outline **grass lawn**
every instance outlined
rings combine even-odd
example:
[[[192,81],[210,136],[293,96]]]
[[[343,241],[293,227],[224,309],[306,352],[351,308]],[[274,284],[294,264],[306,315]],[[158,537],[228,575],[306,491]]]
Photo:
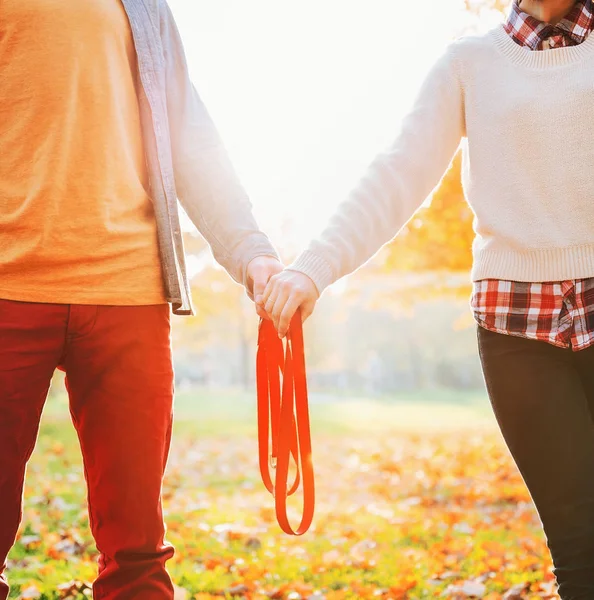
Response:
[[[316,514],[312,529],[300,539],[282,534],[275,520],[272,500],[258,477],[255,396],[241,392],[201,391],[177,393],[175,432],[164,490],[168,538],[177,549],[169,565],[175,583],[187,591],[187,598],[306,599],[472,597],[498,598],[513,585],[523,586],[527,597],[551,597],[551,576],[544,539],[526,491],[502,443],[484,394],[410,394],[391,399],[311,396],[313,458],[316,471]],[[66,399],[61,395],[47,404],[37,447],[28,467],[24,517],[18,542],[10,556],[8,575],[12,586],[11,598],[90,598],[89,585],[96,571],[96,550],[88,530],[84,481],[76,438],[69,419]],[[299,511],[299,499],[290,504],[294,523]]]

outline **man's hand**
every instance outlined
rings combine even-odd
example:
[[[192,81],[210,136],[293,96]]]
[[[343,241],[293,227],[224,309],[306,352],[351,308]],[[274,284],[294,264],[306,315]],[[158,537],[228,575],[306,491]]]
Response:
[[[265,311],[258,303],[258,298],[263,296],[266,287],[271,277],[283,271],[283,265],[276,258],[269,256],[260,256],[251,260],[247,268],[247,272],[248,286],[252,289],[254,298],[256,302],[256,312],[261,318],[270,319]]]
[[[291,321],[296,311],[301,308],[302,318],[304,322],[311,314],[319,297],[319,293],[313,281],[305,274],[295,271],[286,270],[271,277],[260,301],[256,300],[259,306],[263,308],[267,315],[271,318],[278,333],[281,338],[286,335]]]

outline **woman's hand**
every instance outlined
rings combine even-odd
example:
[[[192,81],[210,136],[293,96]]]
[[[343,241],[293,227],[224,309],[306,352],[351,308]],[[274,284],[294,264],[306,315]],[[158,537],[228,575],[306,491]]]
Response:
[[[291,321],[296,312],[300,307],[304,322],[312,313],[319,297],[319,293],[312,279],[298,271],[285,270],[271,277],[262,296],[256,298],[256,303],[268,316],[273,322],[278,334],[282,338],[286,335]]]

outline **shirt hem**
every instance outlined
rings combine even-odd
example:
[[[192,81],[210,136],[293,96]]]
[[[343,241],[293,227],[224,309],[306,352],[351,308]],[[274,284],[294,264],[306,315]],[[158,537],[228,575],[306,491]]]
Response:
[[[578,346],[574,346],[569,343],[565,344],[565,343],[555,341],[548,338],[546,339],[535,336],[533,336],[522,331],[506,330],[487,325],[480,317],[475,314],[473,314],[474,319],[478,326],[482,327],[482,328],[492,332],[514,337],[518,337],[534,341],[542,342],[563,349],[569,349],[575,352],[584,350],[593,345],[594,345],[594,337],[586,343]]]
[[[48,304],[69,304],[92,305],[133,306],[168,304],[169,302],[164,293],[157,296],[146,296],[138,297],[137,292],[119,291],[97,294],[87,294],[73,293],[70,291],[46,291],[19,289],[18,291],[0,288],[0,299],[21,302],[26,302]]]

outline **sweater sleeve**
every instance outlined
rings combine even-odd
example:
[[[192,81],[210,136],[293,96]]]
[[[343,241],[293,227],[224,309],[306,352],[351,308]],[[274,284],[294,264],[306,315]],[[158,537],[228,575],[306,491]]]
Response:
[[[320,293],[331,284],[360,267],[379,251],[382,246],[394,238],[439,183],[452,159],[464,134],[464,112],[462,87],[459,80],[453,42],[446,49],[430,70],[422,84],[410,111],[403,120],[399,134],[387,150],[376,157],[356,187],[340,205],[319,237],[311,242],[308,247],[287,269],[304,272],[313,280]]]

